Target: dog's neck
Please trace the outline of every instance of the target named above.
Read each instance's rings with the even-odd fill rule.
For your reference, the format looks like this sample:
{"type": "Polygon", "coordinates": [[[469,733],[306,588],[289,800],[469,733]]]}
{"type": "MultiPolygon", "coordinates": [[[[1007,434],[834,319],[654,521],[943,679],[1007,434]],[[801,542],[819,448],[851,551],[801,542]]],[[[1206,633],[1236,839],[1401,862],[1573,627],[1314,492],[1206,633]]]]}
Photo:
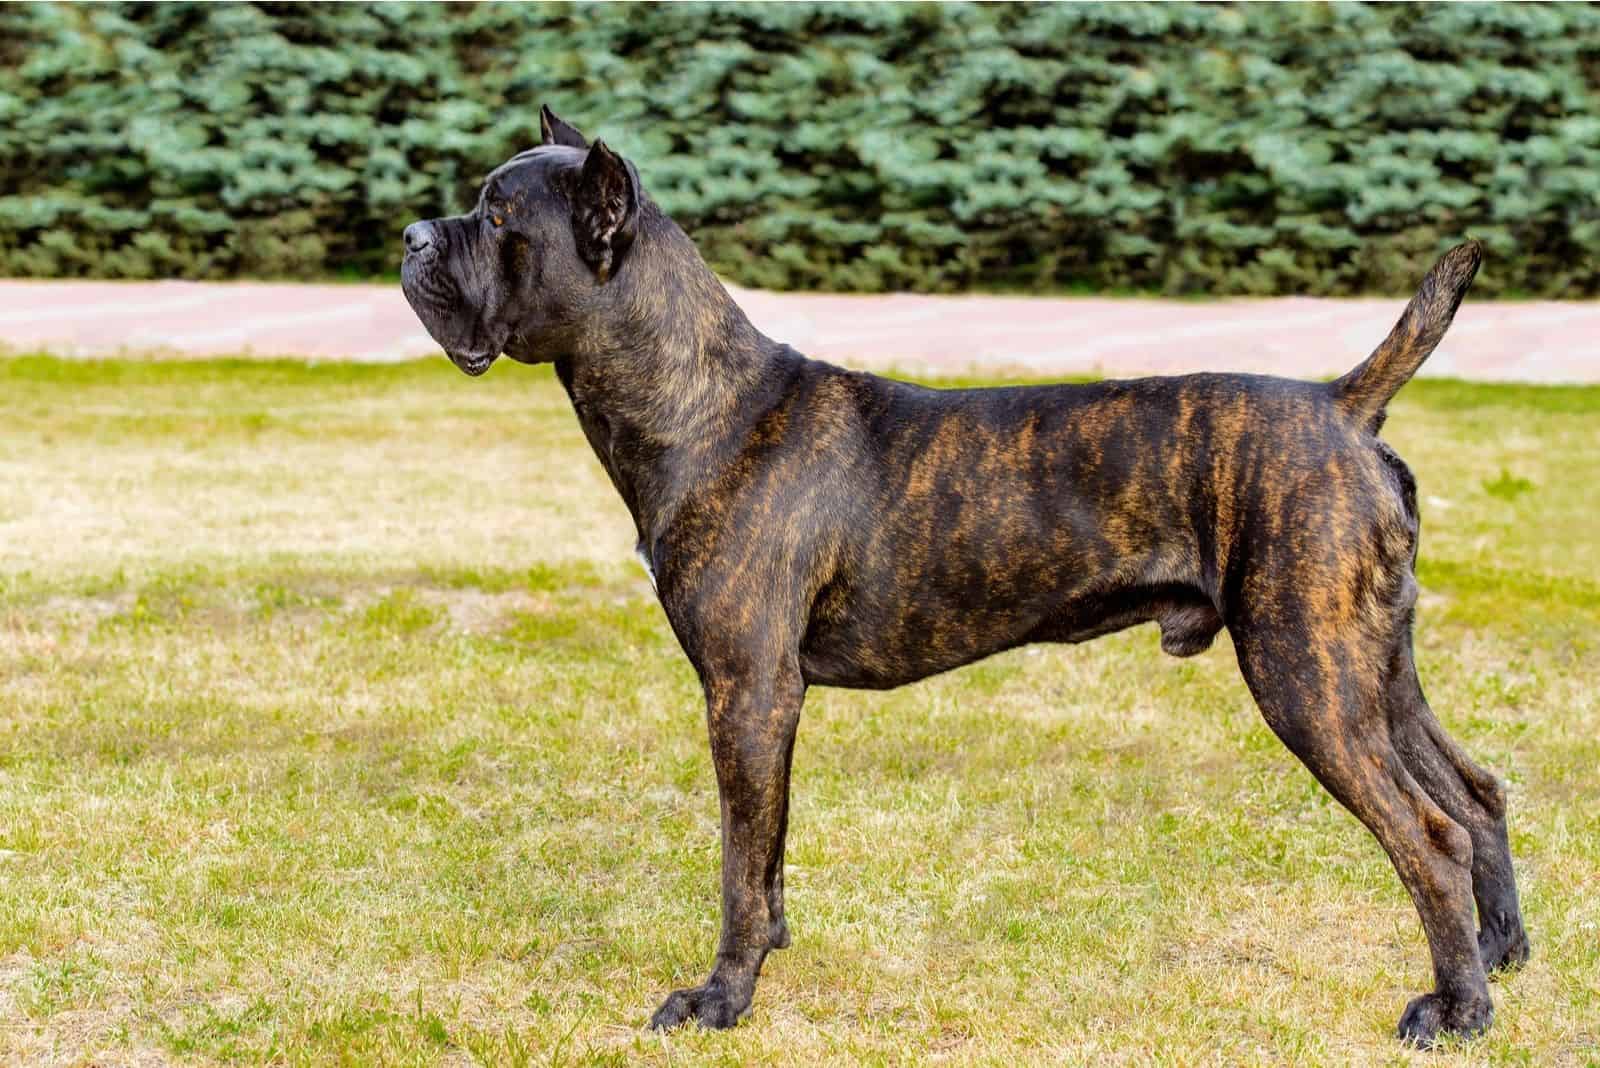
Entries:
{"type": "Polygon", "coordinates": [[[800,358],[793,351],[764,336],[750,322],[699,255],[689,237],[651,205],[641,220],[641,231],[617,275],[606,287],[615,295],[596,323],[587,327],[556,367],[592,446],[633,514],[643,540],[686,492],[691,476],[706,476],[735,449],[752,423],[779,401],[800,358]]]}
{"type": "Polygon", "coordinates": [[[650,209],[641,220],[641,232],[620,271],[608,286],[615,294],[601,319],[574,342],[570,363],[575,397],[613,423],[664,447],[715,437],[748,408],[752,393],[761,393],[783,348],[757,331],[700,257],[690,239],[666,217],[650,209]]]}

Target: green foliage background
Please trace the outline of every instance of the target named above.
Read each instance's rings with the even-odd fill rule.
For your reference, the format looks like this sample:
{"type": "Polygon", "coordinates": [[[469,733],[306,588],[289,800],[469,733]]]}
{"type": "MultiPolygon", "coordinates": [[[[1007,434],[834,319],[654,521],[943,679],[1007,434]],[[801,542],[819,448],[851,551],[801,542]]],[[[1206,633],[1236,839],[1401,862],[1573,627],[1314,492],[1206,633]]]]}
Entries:
{"type": "Polygon", "coordinates": [[[406,222],[463,208],[486,170],[536,137],[540,101],[635,159],[653,196],[689,230],[717,270],[748,285],[856,290],[1077,287],[1219,293],[1407,292],[1436,251],[1467,233],[1487,241],[1492,258],[1482,290],[1571,297],[1600,294],[1600,9],[1588,4],[992,5],[333,5],[0,5],[0,273],[47,276],[316,277],[393,271],[406,222]]]}

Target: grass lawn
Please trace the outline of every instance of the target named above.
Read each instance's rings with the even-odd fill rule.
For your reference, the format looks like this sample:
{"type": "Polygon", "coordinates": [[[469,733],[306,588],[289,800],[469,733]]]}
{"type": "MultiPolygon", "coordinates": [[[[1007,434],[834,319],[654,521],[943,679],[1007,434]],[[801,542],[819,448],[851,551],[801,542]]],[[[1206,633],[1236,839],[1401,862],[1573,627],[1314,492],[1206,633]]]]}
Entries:
{"type": "Polygon", "coordinates": [[[702,980],[718,934],[716,797],[697,686],[633,557],[631,526],[549,371],[505,365],[472,382],[439,361],[407,366],[0,360],[0,1062],[680,1063],[1600,1063],[1600,536],[1600,390],[1412,383],[1392,408],[1387,436],[1417,471],[1424,515],[1418,659],[1432,703],[1448,727],[1509,784],[1512,837],[1535,957],[1523,972],[1493,985],[1498,1019],[1489,1037],[1433,1055],[1404,1051],[1390,1035],[1407,999],[1432,985],[1416,913],[1377,844],[1270,735],[1243,688],[1227,641],[1192,661],[1161,656],[1154,626],[1075,647],[1031,647],[889,694],[813,690],[800,728],[786,882],[794,948],[769,957],[752,1015],[733,1033],[646,1034],[641,1027],[666,991],[702,980]]]}

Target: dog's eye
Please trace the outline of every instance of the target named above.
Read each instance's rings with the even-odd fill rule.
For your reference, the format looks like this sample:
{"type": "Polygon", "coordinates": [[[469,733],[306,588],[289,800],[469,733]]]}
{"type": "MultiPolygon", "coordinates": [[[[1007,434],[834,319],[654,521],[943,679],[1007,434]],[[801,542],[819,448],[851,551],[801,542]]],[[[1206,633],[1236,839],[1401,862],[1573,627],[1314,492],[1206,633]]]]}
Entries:
{"type": "Polygon", "coordinates": [[[495,227],[499,227],[503,225],[504,221],[503,217],[499,215],[491,215],[491,222],[495,227]]]}

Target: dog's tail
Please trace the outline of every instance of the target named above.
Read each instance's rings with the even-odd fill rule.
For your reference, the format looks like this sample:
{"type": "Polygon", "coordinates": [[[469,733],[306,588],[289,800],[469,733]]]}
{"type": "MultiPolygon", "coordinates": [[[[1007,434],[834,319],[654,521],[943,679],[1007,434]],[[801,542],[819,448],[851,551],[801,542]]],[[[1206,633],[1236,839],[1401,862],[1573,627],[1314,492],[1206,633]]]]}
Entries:
{"type": "Polygon", "coordinates": [[[1419,368],[1443,338],[1483,259],[1481,244],[1474,239],[1447,251],[1431,268],[1393,329],[1369,358],[1333,383],[1336,403],[1373,434],[1383,425],[1386,405],[1419,368]]]}

